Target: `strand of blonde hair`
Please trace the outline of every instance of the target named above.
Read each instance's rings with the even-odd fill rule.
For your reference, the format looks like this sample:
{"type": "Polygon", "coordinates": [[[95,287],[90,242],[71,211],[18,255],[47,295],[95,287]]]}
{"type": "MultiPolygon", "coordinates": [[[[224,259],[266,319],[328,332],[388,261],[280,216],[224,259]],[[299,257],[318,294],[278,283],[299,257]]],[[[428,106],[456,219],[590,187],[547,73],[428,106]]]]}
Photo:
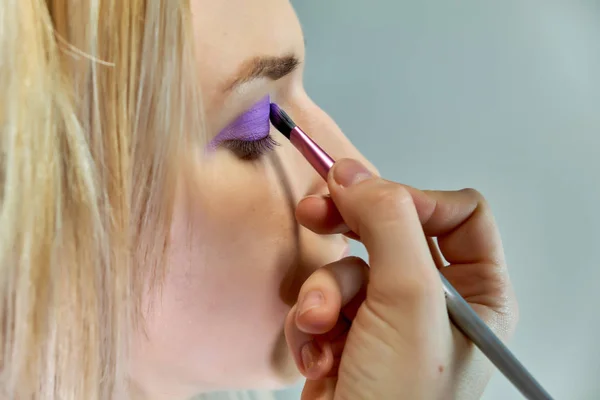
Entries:
{"type": "Polygon", "coordinates": [[[186,21],[187,6],[182,1],[106,0],[3,0],[0,4],[0,85],[6,89],[0,103],[0,386],[6,398],[27,399],[110,399],[118,383],[126,381],[128,344],[132,330],[139,328],[140,300],[148,279],[159,283],[163,268],[162,257],[167,246],[178,156],[187,138],[183,132],[201,132],[200,119],[192,112],[197,96],[187,80],[193,58],[186,21]]]}

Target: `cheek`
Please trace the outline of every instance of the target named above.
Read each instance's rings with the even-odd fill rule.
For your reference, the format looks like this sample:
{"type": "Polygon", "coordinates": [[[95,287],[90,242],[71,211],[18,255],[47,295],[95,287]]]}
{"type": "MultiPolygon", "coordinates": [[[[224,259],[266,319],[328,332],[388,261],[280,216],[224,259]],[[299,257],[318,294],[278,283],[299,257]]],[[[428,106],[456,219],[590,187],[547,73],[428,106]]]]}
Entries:
{"type": "Polygon", "coordinates": [[[263,167],[246,166],[242,164],[216,175],[208,174],[196,183],[196,192],[187,197],[189,206],[176,210],[176,219],[173,225],[173,279],[182,278],[178,286],[194,287],[195,293],[194,298],[204,297],[208,304],[214,304],[213,293],[222,293],[220,303],[243,304],[240,300],[245,296],[245,301],[276,292],[277,280],[286,273],[283,260],[289,260],[295,248],[293,238],[296,227],[292,205],[285,200],[285,193],[271,180],[263,167]]]}
{"type": "MultiPolygon", "coordinates": [[[[188,232],[191,243],[191,251],[203,260],[201,266],[198,259],[192,262],[195,269],[217,268],[224,274],[230,271],[243,274],[263,271],[264,265],[261,261],[280,251],[293,248],[292,236],[296,227],[293,205],[285,200],[285,194],[265,176],[265,172],[255,171],[225,182],[219,179],[203,184],[201,200],[187,210],[187,215],[183,215],[182,222],[189,223],[191,228],[188,232]],[[244,270],[243,265],[251,267],[244,270]]],[[[178,237],[180,243],[186,238],[178,237]]]]}
{"type": "Polygon", "coordinates": [[[168,365],[179,365],[183,374],[193,374],[207,379],[221,365],[228,368],[234,365],[244,368],[250,365],[261,365],[260,360],[264,361],[263,376],[270,363],[269,358],[281,332],[282,323],[288,310],[280,295],[282,281],[288,272],[297,248],[294,238],[297,234],[292,202],[282,188],[269,175],[267,168],[242,165],[213,175],[208,169],[192,184],[190,190],[181,190],[176,204],[172,229],[172,247],[169,254],[169,272],[163,288],[158,314],[149,320],[152,347],[163,354],[157,356],[168,365]]]}

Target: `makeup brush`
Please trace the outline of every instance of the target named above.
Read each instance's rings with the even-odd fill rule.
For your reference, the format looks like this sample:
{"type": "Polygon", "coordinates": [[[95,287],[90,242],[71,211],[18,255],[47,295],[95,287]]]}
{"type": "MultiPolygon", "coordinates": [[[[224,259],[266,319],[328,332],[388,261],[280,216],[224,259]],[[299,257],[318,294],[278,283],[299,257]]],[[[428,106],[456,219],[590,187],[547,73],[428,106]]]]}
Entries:
{"type": "MultiPolygon", "coordinates": [[[[446,300],[449,316],[458,329],[474,343],[482,352],[512,383],[528,400],[552,400],[552,398],[510,351],[482,320],[440,272],[441,279],[446,300]]],[[[273,126],[283,134],[300,152],[322,177],[326,180],[328,172],[334,164],[334,160],[294,123],[292,119],[276,104],[270,103],[270,119],[273,126]]],[[[427,238],[434,259],[441,257],[437,251],[437,245],[427,238]]]]}
{"type": "Polygon", "coordinates": [[[300,152],[321,176],[326,181],[328,173],[334,163],[333,159],[305,133],[298,127],[288,115],[275,104],[271,102],[270,107],[270,118],[271,122],[300,152]]]}

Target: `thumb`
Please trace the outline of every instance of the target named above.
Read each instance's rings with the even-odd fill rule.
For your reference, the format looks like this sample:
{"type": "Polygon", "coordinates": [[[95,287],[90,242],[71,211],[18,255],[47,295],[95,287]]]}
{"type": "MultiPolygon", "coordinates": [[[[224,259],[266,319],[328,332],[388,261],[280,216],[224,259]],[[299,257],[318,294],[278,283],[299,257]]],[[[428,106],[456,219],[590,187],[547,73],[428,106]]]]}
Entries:
{"type": "Polygon", "coordinates": [[[406,299],[419,300],[429,297],[430,301],[443,301],[443,292],[437,270],[433,261],[411,193],[402,185],[382,179],[374,175],[359,162],[351,159],[342,159],[335,163],[328,176],[328,184],[332,199],[348,227],[359,236],[369,255],[371,275],[369,288],[372,294],[383,300],[392,302],[394,306],[407,306],[406,299]]]}
{"type": "Polygon", "coordinates": [[[438,385],[432,384],[440,379],[440,365],[446,365],[449,352],[450,329],[440,277],[433,261],[412,196],[404,186],[376,177],[357,161],[345,159],[334,164],[327,178],[331,197],[347,226],[359,236],[369,255],[370,276],[366,297],[350,328],[339,370],[335,394],[340,398],[359,398],[355,393],[369,393],[368,398],[438,398],[438,385]],[[358,370],[360,379],[355,378],[358,370]]]}

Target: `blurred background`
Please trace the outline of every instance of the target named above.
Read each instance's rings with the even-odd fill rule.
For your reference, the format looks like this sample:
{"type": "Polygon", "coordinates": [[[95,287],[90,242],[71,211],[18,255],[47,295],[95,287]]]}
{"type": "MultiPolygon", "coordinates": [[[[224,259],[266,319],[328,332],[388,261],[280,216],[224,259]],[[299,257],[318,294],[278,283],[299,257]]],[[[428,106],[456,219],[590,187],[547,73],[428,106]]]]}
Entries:
{"type": "MultiPolygon", "coordinates": [[[[521,321],[510,347],[556,399],[581,400],[600,399],[600,268],[594,252],[600,238],[600,20],[600,0],[506,0],[495,2],[476,0],[380,0],[376,1],[340,0],[298,0],[293,2],[303,25],[307,43],[306,84],[309,94],[333,117],[356,146],[378,167],[385,177],[422,188],[451,189],[475,187],[489,199],[501,230],[512,277],[520,303],[521,321]]],[[[505,400],[522,398],[498,372],[483,398],[487,400],[505,400]]],[[[299,399],[299,388],[276,394],[280,400],[299,399]]],[[[364,250],[356,245],[354,254],[366,257],[364,250]]]]}

